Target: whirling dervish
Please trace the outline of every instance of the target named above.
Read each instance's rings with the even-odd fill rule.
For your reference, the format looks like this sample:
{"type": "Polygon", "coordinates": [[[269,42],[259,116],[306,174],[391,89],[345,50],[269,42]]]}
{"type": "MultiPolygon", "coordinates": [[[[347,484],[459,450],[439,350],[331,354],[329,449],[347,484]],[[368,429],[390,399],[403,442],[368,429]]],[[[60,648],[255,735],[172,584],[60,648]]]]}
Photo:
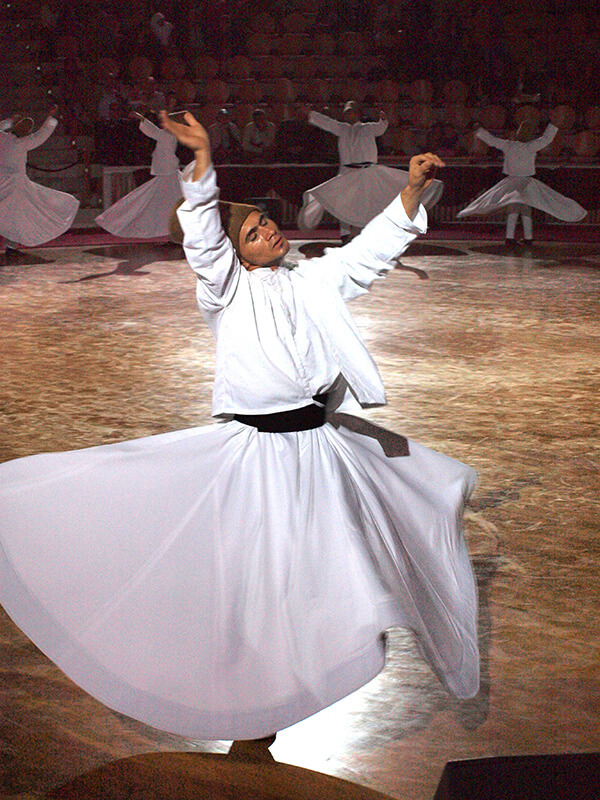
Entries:
{"type": "Polygon", "coordinates": [[[478,128],[475,135],[488,145],[502,151],[504,155],[503,171],[506,177],[478,197],[458,213],[458,217],[488,214],[503,208],[508,208],[506,227],[506,244],[510,247],[515,246],[516,225],[520,214],[525,244],[530,244],[533,240],[532,208],[536,208],[563,221],[576,222],[584,218],[588,212],[575,201],[561,194],[535,178],[535,161],[538,152],[550,144],[558,133],[558,128],[552,124],[548,124],[542,135],[536,138],[534,125],[529,122],[522,122],[517,130],[513,139],[505,139],[494,136],[482,127],[478,128]]]}
{"type": "MultiPolygon", "coordinates": [[[[336,176],[304,192],[303,204],[298,216],[299,229],[315,229],[327,211],[339,220],[342,242],[346,242],[384,209],[402,190],[408,183],[408,175],[406,171],[378,164],[378,152],[376,138],[384,134],[388,126],[387,116],[381,112],[378,122],[361,122],[360,106],[352,99],[344,105],[342,122],[320,112],[310,111],[308,118],[309,123],[336,136],[341,169],[336,176]]],[[[425,208],[430,209],[440,199],[443,189],[443,182],[433,179],[425,191],[422,201],[425,208]]]]}
{"type": "Polygon", "coordinates": [[[0,122],[0,237],[4,237],[6,249],[15,250],[21,245],[28,247],[41,245],[61,235],[70,228],[79,207],[79,201],[72,195],[32,182],[26,172],[28,152],[40,146],[51,136],[58,124],[56,105],[49,112],[44,122],[36,132],[32,134],[33,120],[29,117],[22,118],[18,115],[0,122]]]}
{"type": "Polygon", "coordinates": [[[160,128],[144,117],[137,114],[140,119],[139,129],[142,133],[156,141],[151,164],[151,173],[154,177],[121,198],[96,218],[96,223],[115,236],[138,238],[153,238],[169,236],[169,218],[173,208],[182,196],[178,173],[179,161],[176,155],[177,139],[168,131],[160,128]]]}
{"type": "Polygon", "coordinates": [[[395,626],[412,628],[433,670],[456,697],[473,697],[479,690],[476,585],[461,527],[461,511],[476,482],[476,471],[452,458],[386,431],[385,447],[349,411],[386,403],[383,382],[347,307],[387,273],[410,242],[427,229],[427,215],[420,201],[435,168],[445,166],[434,153],[412,157],[405,190],[352,242],[315,259],[286,262],[291,243],[259,207],[240,203],[221,203],[207,130],[189,113],[179,125],[163,112],[161,121],[195,157],[182,174],[183,203],[177,212],[200,312],[216,340],[213,406],[214,424],[114,444],[21,458],[0,465],[0,603],[22,630],[79,685],[113,709],[164,730],[198,739],[264,739],[337,701],[374,677],[385,664],[385,630],[395,626]]]}

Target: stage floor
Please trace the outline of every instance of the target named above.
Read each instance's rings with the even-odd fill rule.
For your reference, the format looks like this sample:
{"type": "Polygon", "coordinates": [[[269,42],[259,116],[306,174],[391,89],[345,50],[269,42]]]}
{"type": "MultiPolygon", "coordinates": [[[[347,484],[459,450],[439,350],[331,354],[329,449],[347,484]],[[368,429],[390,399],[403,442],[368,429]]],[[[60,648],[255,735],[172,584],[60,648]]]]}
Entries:
{"type": "MultiPolygon", "coordinates": [[[[501,242],[429,241],[413,244],[397,269],[354,305],[355,317],[387,385],[389,406],[366,414],[370,419],[474,466],[482,479],[465,521],[479,583],[483,680],[480,696],[465,704],[448,697],[419,656],[409,633],[392,633],[387,667],[377,679],[336,705],[280,733],[272,751],[276,760],[343,777],[403,800],[431,800],[447,760],[513,754],[559,753],[600,750],[600,652],[598,630],[600,596],[599,448],[600,444],[600,244],[538,244],[530,254],[507,254],[501,242]]],[[[39,452],[83,447],[204,424],[209,421],[214,343],[195,306],[194,278],[176,245],[125,245],[30,249],[0,266],[1,337],[0,461],[39,452]]],[[[107,710],[68,681],[0,612],[0,796],[36,795],[114,758],[151,751],[226,752],[230,743],[190,741],[164,734],[107,710]]],[[[295,243],[309,254],[318,253],[323,243],[295,243]]]]}

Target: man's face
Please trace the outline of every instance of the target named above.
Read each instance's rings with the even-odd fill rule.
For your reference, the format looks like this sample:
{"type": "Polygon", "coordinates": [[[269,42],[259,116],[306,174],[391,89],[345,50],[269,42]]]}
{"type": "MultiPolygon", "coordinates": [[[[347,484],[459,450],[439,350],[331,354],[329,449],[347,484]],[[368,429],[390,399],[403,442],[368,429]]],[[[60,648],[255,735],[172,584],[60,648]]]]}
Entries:
{"type": "Polygon", "coordinates": [[[348,123],[353,124],[357,123],[360,119],[360,114],[356,108],[351,108],[343,111],[343,120],[348,123]]]}
{"type": "Polygon", "coordinates": [[[290,249],[290,245],[286,238],[282,235],[276,223],[259,210],[251,212],[242,225],[240,232],[239,247],[242,263],[249,271],[258,267],[277,267],[290,249]]]}

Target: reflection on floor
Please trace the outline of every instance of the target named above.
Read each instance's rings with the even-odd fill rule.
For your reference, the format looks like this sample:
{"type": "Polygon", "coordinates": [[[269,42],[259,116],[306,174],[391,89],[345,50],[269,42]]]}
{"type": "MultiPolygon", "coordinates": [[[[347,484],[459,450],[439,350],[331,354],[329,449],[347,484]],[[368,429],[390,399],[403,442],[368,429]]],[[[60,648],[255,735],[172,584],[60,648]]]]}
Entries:
{"type": "MultiPolygon", "coordinates": [[[[600,536],[598,456],[600,445],[600,244],[538,244],[531,253],[506,253],[501,243],[415,243],[395,270],[354,306],[355,317],[387,383],[389,406],[367,413],[369,419],[474,465],[481,474],[480,488],[467,515],[467,530],[479,581],[483,686],[476,700],[461,704],[447,696],[419,656],[409,633],[390,634],[388,666],[375,681],[329,709],[281,733],[271,750],[277,760],[348,779],[404,800],[429,800],[447,760],[498,755],[600,750],[600,647],[597,633],[600,591],[600,536]]],[[[2,314],[0,406],[2,410],[1,461],[40,451],[76,448],[202,424],[209,419],[213,360],[213,342],[194,305],[194,277],[175,246],[140,245],[105,248],[35,250],[0,267],[0,304],[2,314]]],[[[3,615],[0,619],[0,771],[0,796],[39,795],[75,776],[122,757],[154,751],[225,752],[230,743],[189,741],[162,733],[110,712],[67,681],[3,615]]]]}

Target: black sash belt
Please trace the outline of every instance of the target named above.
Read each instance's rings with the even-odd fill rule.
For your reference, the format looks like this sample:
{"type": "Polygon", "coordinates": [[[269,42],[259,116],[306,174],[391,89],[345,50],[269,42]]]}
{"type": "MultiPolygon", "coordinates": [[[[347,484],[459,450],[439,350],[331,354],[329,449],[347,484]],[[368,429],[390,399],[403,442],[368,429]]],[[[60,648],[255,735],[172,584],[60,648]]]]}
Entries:
{"type": "Polygon", "coordinates": [[[234,414],[233,419],[256,428],[261,432],[277,433],[282,432],[294,432],[313,429],[323,426],[326,420],[326,404],[328,395],[324,393],[313,396],[315,403],[301,408],[268,414],[252,415],[234,414]]]}
{"type": "Polygon", "coordinates": [[[375,162],[362,162],[358,163],[356,163],[346,164],[342,166],[349,168],[358,169],[366,168],[372,165],[375,162]]]}

